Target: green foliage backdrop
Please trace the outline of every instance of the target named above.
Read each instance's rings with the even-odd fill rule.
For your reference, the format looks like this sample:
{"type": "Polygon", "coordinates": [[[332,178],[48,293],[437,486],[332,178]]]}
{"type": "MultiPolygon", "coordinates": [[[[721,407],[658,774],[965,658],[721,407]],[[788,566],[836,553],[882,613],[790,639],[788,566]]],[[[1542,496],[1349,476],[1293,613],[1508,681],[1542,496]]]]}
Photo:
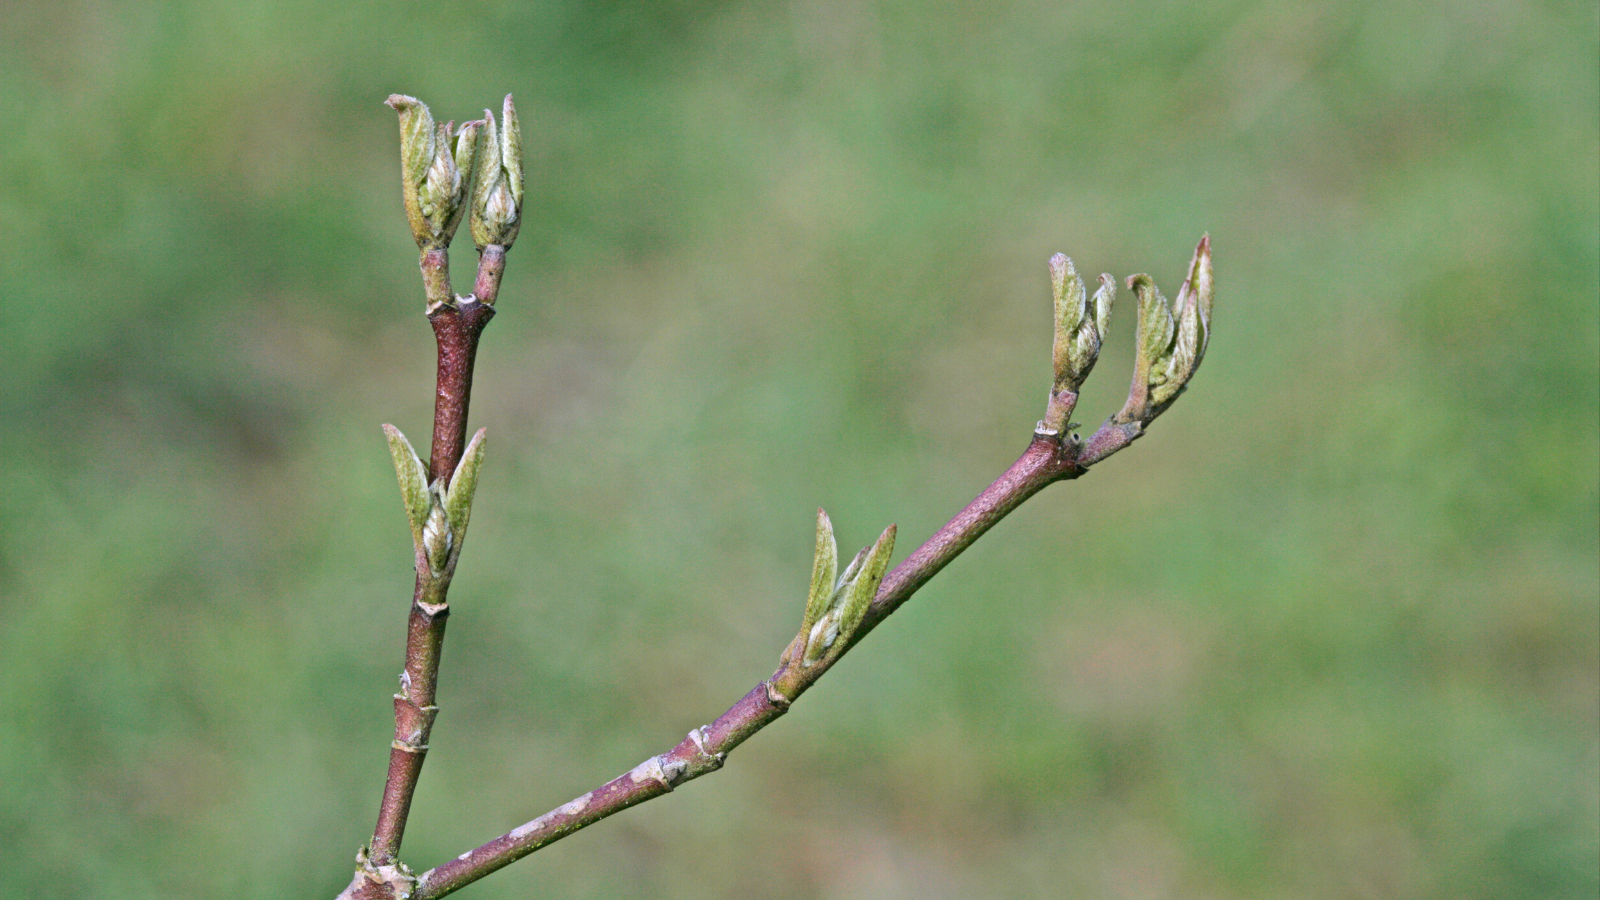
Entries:
{"type": "MultiPolygon", "coordinates": [[[[1049,376],[1048,254],[1065,250],[1089,273],[1150,271],[1170,294],[1202,230],[1214,236],[1219,297],[1211,352],[1190,393],[1142,442],[1078,482],[1050,489],[977,545],[718,775],[568,840],[462,893],[469,898],[1593,898],[1597,889],[1600,536],[1600,48],[1594,3],[694,2],[605,3],[12,0],[0,7],[0,335],[6,382],[0,394],[0,897],[332,897],[375,817],[410,580],[410,541],[378,423],[425,438],[433,352],[400,199],[392,91],[415,94],[458,121],[515,92],[526,131],[530,199],[480,365],[473,424],[490,428],[489,456],[453,602],[438,724],[403,857],[423,868],[531,818],[671,745],[768,673],[802,614],[815,506],[826,505],[852,549],[895,520],[909,550],[1015,457],[1042,409],[1049,376]]],[[[1122,310],[1079,416],[1091,426],[1118,404],[1131,363],[1131,304],[1122,310]]]]}

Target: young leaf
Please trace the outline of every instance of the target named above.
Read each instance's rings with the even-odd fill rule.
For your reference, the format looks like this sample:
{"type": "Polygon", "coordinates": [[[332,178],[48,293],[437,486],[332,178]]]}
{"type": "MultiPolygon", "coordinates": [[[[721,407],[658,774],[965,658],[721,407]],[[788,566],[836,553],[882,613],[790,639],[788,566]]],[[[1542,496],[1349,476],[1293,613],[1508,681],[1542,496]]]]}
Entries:
{"type": "Polygon", "coordinates": [[[486,430],[480,428],[468,444],[460,462],[456,468],[444,493],[444,505],[449,524],[458,541],[464,537],[470,517],[471,507],[477,486],[479,471],[483,458],[486,430]]]}
{"type": "Polygon", "coordinates": [[[435,125],[428,107],[417,98],[394,93],[385,102],[398,113],[401,133],[402,165],[402,174],[405,184],[413,187],[421,184],[434,158],[435,125]]]}
{"type": "Polygon", "coordinates": [[[399,483],[411,530],[415,541],[420,547],[423,537],[423,529],[431,507],[425,467],[405,436],[396,427],[384,423],[383,428],[387,437],[392,459],[399,483]]]}
{"type": "Polygon", "coordinates": [[[845,595],[841,604],[840,632],[848,639],[859,626],[887,571],[897,532],[897,526],[890,524],[867,553],[855,578],[844,587],[845,595]]]}
{"type": "Polygon", "coordinates": [[[1099,278],[1101,286],[1096,292],[1093,298],[1093,313],[1096,332],[1102,340],[1109,327],[1112,310],[1116,294],[1116,279],[1108,273],[1103,273],[1099,278]]]}
{"type": "Polygon", "coordinates": [[[830,519],[824,510],[819,508],[816,529],[816,544],[812,577],[801,632],[807,632],[827,610],[833,594],[837,569],[837,545],[830,519]]]}
{"type": "Polygon", "coordinates": [[[1153,379],[1157,370],[1165,361],[1171,347],[1174,334],[1174,322],[1169,303],[1148,275],[1130,276],[1129,285],[1138,296],[1138,318],[1137,350],[1140,363],[1146,367],[1153,379]]]}

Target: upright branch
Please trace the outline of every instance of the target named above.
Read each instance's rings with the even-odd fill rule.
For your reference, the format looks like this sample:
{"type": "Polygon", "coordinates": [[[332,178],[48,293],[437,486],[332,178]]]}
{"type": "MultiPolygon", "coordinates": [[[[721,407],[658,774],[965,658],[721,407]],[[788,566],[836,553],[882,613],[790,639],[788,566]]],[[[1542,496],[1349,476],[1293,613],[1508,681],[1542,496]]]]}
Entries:
{"type": "Polygon", "coordinates": [[[438,353],[434,420],[429,461],[425,465],[402,433],[391,425],[384,425],[414,541],[416,574],[399,691],[394,697],[395,729],[379,814],[371,842],[358,853],[355,877],[342,896],[364,900],[409,897],[417,879],[397,857],[437,711],[436,690],[446,621],[449,614],[448,591],[466,533],[484,448],[484,430],[467,440],[468,413],[476,353],[481,333],[492,317],[507,252],[518,232],[523,194],[519,127],[511,96],[506,96],[498,129],[492,112],[457,129],[452,122],[436,125],[427,106],[413,97],[393,95],[385,102],[399,113],[403,199],[410,227],[418,245],[427,316],[435,334],[438,353]],[[463,297],[452,292],[448,248],[469,206],[472,233],[480,255],[473,293],[463,297]]]}
{"type": "Polygon", "coordinates": [[[784,713],[812,684],[871,630],[998,521],[1049,484],[1082,476],[1090,467],[1130,443],[1184,390],[1203,357],[1210,326],[1212,279],[1209,238],[1201,238],[1174,307],[1170,309],[1148,276],[1135,276],[1127,282],[1139,299],[1138,360],[1127,403],[1085,443],[1069,423],[1080,387],[1096,361],[1115,295],[1115,281],[1106,274],[1091,301],[1071,261],[1059,254],[1049,261],[1055,305],[1054,375],[1044,415],[1021,457],[966,507],[892,571],[887,571],[897,532],[892,524],[839,573],[837,548],[830,517],[818,510],[814,562],[800,629],[780,655],[778,668],[716,719],[689,732],[676,746],[589,792],[418,877],[412,900],[436,900],[580,829],[721,767],[729,752],[784,713]]]}

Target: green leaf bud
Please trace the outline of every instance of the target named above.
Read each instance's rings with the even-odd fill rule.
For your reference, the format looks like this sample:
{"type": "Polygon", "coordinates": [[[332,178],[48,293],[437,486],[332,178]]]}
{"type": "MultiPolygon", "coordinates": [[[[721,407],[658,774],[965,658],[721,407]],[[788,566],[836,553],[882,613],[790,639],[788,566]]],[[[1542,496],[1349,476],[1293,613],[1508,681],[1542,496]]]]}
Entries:
{"type": "Polygon", "coordinates": [[[1181,361],[1181,379],[1186,383],[1202,360],[1208,343],[1213,299],[1212,268],[1208,235],[1202,238],[1191,261],[1188,274],[1174,303],[1178,324],[1178,333],[1174,353],[1181,361]]]}
{"type": "Polygon", "coordinates": [[[474,498],[484,453],[486,429],[479,428],[465,449],[460,462],[453,473],[448,486],[444,491],[444,508],[450,528],[458,542],[463,540],[469,523],[472,503],[474,498]]]}
{"type": "Polygon", "coordinates": [[[480,250],[491,243],[509,248],[520,230],[523,195],[523,174],[520,126],[511,95],[504,99],[500,123],[496,125],[492,112],[485,110],[483,151],[478,156],[473,195],[471,228],[475,244],[480,250]]]}
{"type": "Polygon", "coordinates": [[[1170,305],[1148,275],[1129,276],[1128,285],[1139,298],[1138,346],[1136,356],[1136,370],[1127,403],[1112,419],[1113,424],[1148,423],[1168,407],[1189,382],[1202,360],[1209,338],[1213,292],[1209,237],[1204,235],[1197,247],[1177,299],[1170,305]]]}
{"type": "Polygon", "coordinates": [[[1082,359],[1079,353],[1080,328],[1084,322],[1086,310],[1084,282],[1078,274],[1070,258],[1058,253],[1051,257],[1049,262],[1054,303],[1055,329],[1053,356],[1056,389],[1074,390],[1082,382],[1078,373],[1082,359]]]}
{"type": "MultiPolygon", "coordinates": [[[[845,570],[832,585],[820,615],[812,619],[813,603],[808,601],[808,614],[801,633],[804,645],[801,661],[803,665],[809,667],[828,657],[842,637],[847,642],[862,622],[887,570],[897,529],[891,524],[874,544],[859,551],[845,570]]],[[[817,573],[814,566],[814,588],[817,573]]],[[[828,535],[831,544],[831,525],[828,535]]]]}
{"type": "Polygon", "coordinates": [[[435,158],[434,143],[436,136],[435,124],[427,106],[416,98],[405,95],[393,94],[385,102],[398,113],[401,142],[401,165],[403,201],[414,237],[421,246],[427,233],[427,224],[422,214],[419,191],[435,158]]]}
{"type": "Polygon", "coordinates": [[[1114,302],[1116,294],[1116,281],[1108,272],[1099,276],[1100,287],[1096,292],[1092,301],[1095,331],[1102,340],[1109,327],[1114,302]]]}
{"type": "Polygon", "coordinates": [[[1091,300],[1086,300],[1086,288],[1071,259],[1063,254],[1055,254],[1049,261],[1054,309],[1053,367],[1054,379],[1048,400],[1045,416],[1036,427],[1036,434],[1062,437],[1070,426],[1069,419],[1077,401],[1077,392],[1092,370],[1102,346],[1103,336],[1109,324],[1112,304],[1115,298],[1115,282],[1108,274],[1100,277],[1101,286],[1091,300]]]}
{"type": "Polygon", "coordinates": [[[841,601],[841,615],[840,632],[848,638],[852,636],[862,621],[887,571],[897,532],[896,525],[889,525],[866,554],[855,577],[844,586],[844,596],[841,601]]]}
{"type": "Polygon", "coordinates": [[[424,524],[427,520],[431,505],[431,499],[427,486],[426,468],[404,435],[392,425],[384,424],[383,428],[387,437],[392,459],[400,486],[403,500],[414,540],[418,547],[422,545],[424,524]]]}
{"type": "Polygon", "coordinates": [[[467,123],[458,133],[453,122],[436,125],[426,104],[413,97],[395,94],[385,101],[398,112],[400,121],[403,198],[412,232],[420,248],[443,248],[449,245],[465,209],[467,186],[458,158],[470,164],[476,159],[477,123],[467,123]]]}
{"type": "Polygon", "coordinates": [[[826,612],[833,593],[837,571],[837,545],[830,519],[824,510],[819,508],[817,517],[816,540],[812,578],[801,631],[807,630],[826,612]]]}
{"type": "Polygon", "coordinates": [[[431,506],[422,530],[422,547],[432,575],[437,578],[443,574],[448,566],[454,543],[454,539],[443,497],[444,487],[441,479],[437,479],[429,487],[431,506]]]}

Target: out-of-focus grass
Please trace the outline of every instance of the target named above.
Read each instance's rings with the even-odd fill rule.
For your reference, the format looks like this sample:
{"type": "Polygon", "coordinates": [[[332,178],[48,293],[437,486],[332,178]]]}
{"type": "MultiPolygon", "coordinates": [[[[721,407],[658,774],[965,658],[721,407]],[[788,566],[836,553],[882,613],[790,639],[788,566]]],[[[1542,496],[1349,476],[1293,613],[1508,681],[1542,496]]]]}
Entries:
{"type": "MultiPolygon", "coordinates": [[[[1064,249],[1088,272],[1151,271],[1170,293],[1201,230],[1214,237],[1220,298],[1212,351],[1190,394],[1139,444],[1081,481],[1051,489],[996,529],[718,775],[555,846],[462,896],[830,898],[969,897],[1594,897],[1597,886],[1600,567],[1600,131],[1593,4],[856,4],[847,2],[578,4],[20,3],[0,8],[0,237],[4,242],[0,670],[0,896],[286,898],[336,893],[375,814],[409,580],[409,544],[377,423],[425,438],[433,354],[399,202],[391,91],[414,93],[458,120],[514,91],[527,131],[530,201],[479,371],[474,421],[491,429],[488,463],[456,590],[438,729],[403,856],[423,868],[520,823],[667,747],[767,674],[801,614],[813,507],[825,504],[852,545],[896,520],[908,550],[1012,460],[1040,412],[1048,376],[1047,255],[1064,249]]],[[[1125,308],[1081,411],[1090,425],[1118,403],[1133,343],[1125,308]]]]}

